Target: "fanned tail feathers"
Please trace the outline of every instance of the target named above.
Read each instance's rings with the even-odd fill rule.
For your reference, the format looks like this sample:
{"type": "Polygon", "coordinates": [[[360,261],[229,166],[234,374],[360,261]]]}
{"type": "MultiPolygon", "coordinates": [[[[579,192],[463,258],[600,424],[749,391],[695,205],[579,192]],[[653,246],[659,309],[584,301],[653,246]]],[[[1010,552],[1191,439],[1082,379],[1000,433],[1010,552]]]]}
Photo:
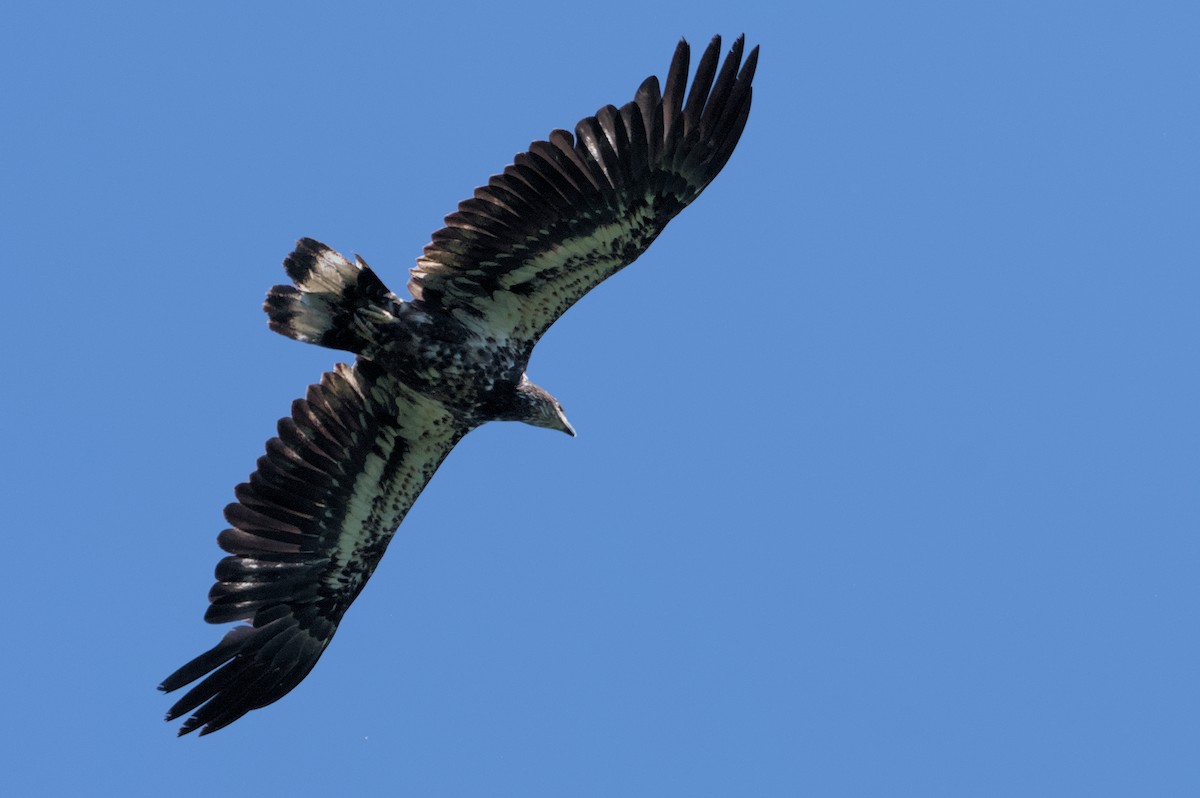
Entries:
{"type": "Polygon", "coordinates": [[[395,319],[402,301],[391,293],[365,262],[356,256],[354,264],[334,250],[312,239],[304,238],[298,241],[295,249],[284,261],[285,268],[295,285],[278,285],[269,290],[264,306],[272,330],[293,339],[326,347],[369,356],[376,339],[375,330],[395,319]]]}

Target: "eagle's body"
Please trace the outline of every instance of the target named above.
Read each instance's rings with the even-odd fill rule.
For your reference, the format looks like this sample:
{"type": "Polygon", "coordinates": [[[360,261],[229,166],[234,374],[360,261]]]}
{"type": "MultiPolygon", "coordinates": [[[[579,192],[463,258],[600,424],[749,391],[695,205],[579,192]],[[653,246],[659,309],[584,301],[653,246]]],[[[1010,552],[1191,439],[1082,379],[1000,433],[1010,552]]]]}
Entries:
{"type": "Polygon", "coordinates": [[[589,290],[637,258],[676,214],[700,193],[728,161],[748,117],[757,47],[742,61],[743,41],[739,37],[717,75],[720,40],[715,37],[703,55],[685,105],[688,46],[680,42],[661,95],[656,77],[645,80],[633,101],[620,109],[608,106],[577,124],[575,137],[561,129],[533,145],[450,215],[412,271],[410,302],[394,296],[363,261],[351,262],[317,241],[302,239],[284,265],[294,285],[273,287],[265,304],[272,329],[291,338],[356,353],[355,366],[339,365],[291,407],[248,482],[238,486],[218,543],[229,555],[218,564],[206,619],[213,623],[249,620],[162,682],[166,692],[205,677],[170,709],[168,720],[193,712],[179,732],[212,732],[285,695],[305,677],[328,645],[342,616],[366,583],[410,507],[451,449],[469,431],[489,421],[507,419],[575,434],[557,401],[524,374],[533,348],[549,326],[589,290]]]}

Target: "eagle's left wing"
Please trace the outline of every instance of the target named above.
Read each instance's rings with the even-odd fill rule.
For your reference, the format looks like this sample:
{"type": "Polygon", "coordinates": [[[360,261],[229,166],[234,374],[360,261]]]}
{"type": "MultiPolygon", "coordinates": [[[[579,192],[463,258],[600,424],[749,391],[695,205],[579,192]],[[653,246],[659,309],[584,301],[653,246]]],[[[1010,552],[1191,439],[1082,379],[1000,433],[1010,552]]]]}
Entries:
{"type": "Polygon", "coordinates": [[[341,364],[293,404],[292,415],[279,421],[279,437],[270,440],[250,479],[236,488],[236,501],[224,511],[231,526],[219,535],[218,544],[231,555],[219,562],[205,619],[211,623],[250,621],[229,631],[217,646],[178,669],[159,686],[168,692],[205,677],[169,710],[168,721],[193,712],[178,732],[182,735],[201,727],[201,735],[223,728],[251,710],[268,705],[292,690],[311,670],[331,640],[342,617],[370,577],[402,519],[450,450],[466,432],[442,406],[416,393],[369,361],[360,361],[352,368],[341,364]]]}
{"type": "Polygon", "coordinates": [[[758,48],[753,48],[742,63],[743,39],[739,36],[717,74],[721,37],[715,37],[703,54],[686,98],[689,49],[685,40],[677,46],[662,93],[655,76],[644,81],[633,101],[618,109],[609,105],[577,124],[575,137],[560,129],[532,145],[449,216],[419,259],[408,286],[415,300],[450,313],[488,338],[505,340],[527,356],[546,329],[587,292],[638,257],[677,213],[694,200],[725,165],[738,141],[749,115],[758,48]]]}

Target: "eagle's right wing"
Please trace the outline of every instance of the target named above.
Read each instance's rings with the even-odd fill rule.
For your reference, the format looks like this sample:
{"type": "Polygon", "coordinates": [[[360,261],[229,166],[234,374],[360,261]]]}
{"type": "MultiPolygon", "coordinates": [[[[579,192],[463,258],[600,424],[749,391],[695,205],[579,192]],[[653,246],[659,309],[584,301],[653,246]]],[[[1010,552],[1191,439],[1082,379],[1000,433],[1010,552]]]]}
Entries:
{"type": "Polygon", "coordinates": [[[408,286],[414,299],[451,314],[486,337],[504,341],[527,356],[546,329],[587,292],[637,258],[654,240],[670,220],[698,196],[726,164],[740,138],[750,110],[758,47],[751,49],[743,63],[743,37],[738,37],[718,72],[720,37],[715,37],[702,55],[685,102],[690,47],[682,40],[677,47],[661,94],[656,76],[644,81],[633,100],[619,109],[609,105],[577,124],[575,137],[560,129],[524,152],[448,217],[420,258],[408,286]]]}
{"type": "Polygon", "coordinates": [[[219,546],[231,554],[219,562],[205,618],[209,623],[251,621],[228,632],[219,644],[170,675],[159,687],[167,693],[205,676],[168,711],[168,721],[193,711],[180,730],[181,735],[202,727],[201,735],[221,729],[251,710],[268,705],[292,690],[311,670],[332,638],[343,615],[370,577],[400,522],[447,454],[466,432],[442,406],[417,394],[372,363],[360,360],[353,368],[341,364],[293,404],[292,415],[279,421],[279,437],[270,440],[249,481],[236,487],[237,501],[224,510],[231,527],[218,535],[219,546]]]}

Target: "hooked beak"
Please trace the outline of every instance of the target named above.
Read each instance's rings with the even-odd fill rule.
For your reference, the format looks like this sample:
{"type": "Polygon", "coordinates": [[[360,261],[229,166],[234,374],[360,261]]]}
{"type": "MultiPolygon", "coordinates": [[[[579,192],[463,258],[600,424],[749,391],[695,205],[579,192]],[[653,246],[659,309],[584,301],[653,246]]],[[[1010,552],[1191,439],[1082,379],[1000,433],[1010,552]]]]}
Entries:
{"type": "Polygon", "coordinates": [[[576,433],[573,427],[567,419],[564,412],[562,410],[560,406],[558,409],[557,415],[561,425],[560,429],[572,437],[576,437],[576,433]]]}

